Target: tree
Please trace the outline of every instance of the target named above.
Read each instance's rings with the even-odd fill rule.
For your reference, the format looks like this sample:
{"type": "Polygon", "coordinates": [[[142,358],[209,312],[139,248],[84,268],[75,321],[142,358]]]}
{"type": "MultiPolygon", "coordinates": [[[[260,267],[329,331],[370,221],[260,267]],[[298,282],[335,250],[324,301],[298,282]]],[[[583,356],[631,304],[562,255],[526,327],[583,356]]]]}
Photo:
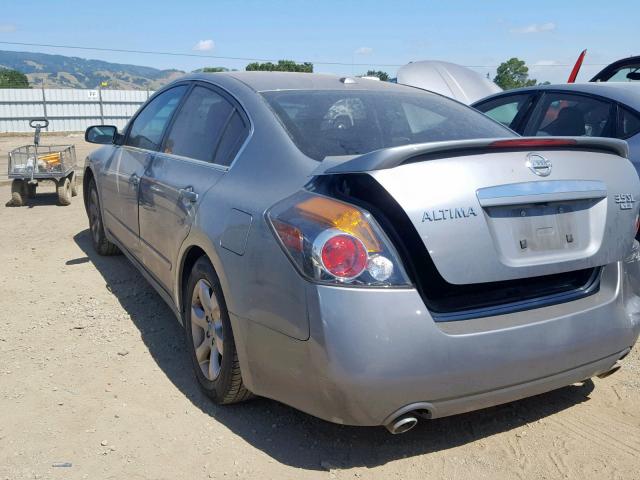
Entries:
{"type": "Polygon", "coordinates": [[[524,61],[514,57],[498,65],[494,81],[496,84],[505,90],[516,88],[531,86],[535,86],[538,82],[534,79],[529,79],[528,74],[529,70],[524,61]]]}
{"type": "Polygon", "coordinates": [[[0,88],[29,88],[29,82],[27,76],[20,72],[15,70],[0,68],[0,88]]]}
{"type": "Polygon", "coordinates": [[[206,73],[229,72],[229,69],[225,67],[205,67],[200,70],[200,71],[206,73]]]}
{"type": "Polygon", "coordinates": [[[386,72],[382,71],[368,70],[365,76],[373,77],[377,77],[382,81],[388,81],[389,79],[389,74],[386,72]]]}
{"type": "Polygon", "coordinates": [[[313,73],[313,64],[308,62],[301,63],[297,63],[291,60],[279,60],[277,64],[270,62],[266,62],[262,63],[256,62],[251,63],[246,66],[246,71],[269,71],[292,72],[313,73]]]}

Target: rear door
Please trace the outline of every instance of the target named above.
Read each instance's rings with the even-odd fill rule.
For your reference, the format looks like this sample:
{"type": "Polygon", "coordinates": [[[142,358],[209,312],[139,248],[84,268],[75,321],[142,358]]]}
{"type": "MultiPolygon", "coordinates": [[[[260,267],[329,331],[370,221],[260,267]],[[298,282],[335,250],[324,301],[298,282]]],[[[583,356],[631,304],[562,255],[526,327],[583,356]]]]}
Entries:
{"type": "MultiPolygon", "coordinates": [[[[155,154],[151,163],[141,182],[140,203],[140,235],[143,246],[143,263],[170,292],[178,250],[190,229],[198,209],[199,201],[209,189],[217,183],[227,170],[246,135],[248,122],[237,104],[224,92],[208,84],[195,83],[169,128],[159,152],[155,154]]],[[[205,214],[215,216],[217,212],[213,211],[205,214]]]]}
{"type": "Polygon", "coordinates": [[[538,102],[522,133],[527,136],[578,136],[601,137],[615,137],[616,125],[616,107],[615,103],[604,98],[590,95],[551,91],[544,93],[538,102]]]}
{"type": "Polygon", "coordinates": [[[152,153],[160,147],[164,131],[187,89],[187,85],[180,85],[158,94],[133,119],[123,145],[115,148],[114,154],[109,161],[100,180],[102,200],[105,220],[105,225],[124,247],[140,259],[138,204],[138,198],[140,181],[149,165],[152,153]]]}

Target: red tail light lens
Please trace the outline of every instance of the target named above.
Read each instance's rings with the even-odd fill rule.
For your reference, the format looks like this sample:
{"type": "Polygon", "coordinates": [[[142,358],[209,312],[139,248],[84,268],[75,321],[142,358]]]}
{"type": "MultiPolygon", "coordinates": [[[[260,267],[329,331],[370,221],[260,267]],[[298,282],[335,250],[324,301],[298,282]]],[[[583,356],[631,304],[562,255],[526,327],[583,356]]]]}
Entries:
{"type": "Polygon", "coordinates": [[[327,272],[339,279],[352,279],[357,277],[362,274],[367,265],[368,255],[367,251],[362,241],[350,235],[332,230],[328,230],[319,236],[314,243],[314,250],[319,250],[319,255],[322,265],[327,272]]]}
{"type": "Polygon", "coordinates": [[[267,211],[266,217],[286,254],[303,276],[318,283],[345,286],[407,286],[410,282],[393,246],[371,214],[357,206],[328,197],[305,191],[301,191],[275,204],[267,211]]]}

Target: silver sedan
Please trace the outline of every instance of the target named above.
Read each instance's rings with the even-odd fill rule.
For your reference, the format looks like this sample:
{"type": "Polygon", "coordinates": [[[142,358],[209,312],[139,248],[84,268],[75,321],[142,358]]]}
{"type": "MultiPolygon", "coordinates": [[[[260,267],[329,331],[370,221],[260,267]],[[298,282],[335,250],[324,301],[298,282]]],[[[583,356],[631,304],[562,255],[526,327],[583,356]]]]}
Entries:
{"type": "Polygon", "coordinates": [[[254,72],[190,75],[160,90],[139,110],[122,133],[107,125],[88,128],[86,140],[104,145],[87,157],[84,175],[84,196],[94,248],[103,256],[123,252],[169,304],[183,327],[197,382],[214,401],[224,405],[259,395],[276,399],[329,421],[355,425],[384,425],[393,433],[406,432],[421,418],[435,418],[507,402],[615,371],[639,336],[638,300],[628,278],[638,263],[632,249],[640,196],[640,184],[623,141],[593,138],[524,138],[471,108],[436,94],[391,83],[325,75],[254,72]]]}

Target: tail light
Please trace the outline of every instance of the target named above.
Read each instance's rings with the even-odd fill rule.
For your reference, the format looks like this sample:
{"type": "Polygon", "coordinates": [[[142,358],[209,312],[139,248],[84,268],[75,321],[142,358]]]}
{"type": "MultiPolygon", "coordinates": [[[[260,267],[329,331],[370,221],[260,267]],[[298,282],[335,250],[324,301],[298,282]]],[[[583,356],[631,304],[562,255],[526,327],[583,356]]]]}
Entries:
{"type": "Polygon", "coordinates": [[[355,206],[328,197],[301,191],[273,206],[267,213],[267,218],[280,244],[301,274],[313,281],[332,284],[367,286],[409,285],[410,283],[393,247],[386,236],[370,213],[355,206]]]}
{"type": "Polygon", "coordinates": [[[553,147],[570,146],[577,145],[577,141],[575,139],[553,138],[517,138],[513,139],[499,140],[489,143],[489,147],[496,148],[532,148],[553,147]]]}

